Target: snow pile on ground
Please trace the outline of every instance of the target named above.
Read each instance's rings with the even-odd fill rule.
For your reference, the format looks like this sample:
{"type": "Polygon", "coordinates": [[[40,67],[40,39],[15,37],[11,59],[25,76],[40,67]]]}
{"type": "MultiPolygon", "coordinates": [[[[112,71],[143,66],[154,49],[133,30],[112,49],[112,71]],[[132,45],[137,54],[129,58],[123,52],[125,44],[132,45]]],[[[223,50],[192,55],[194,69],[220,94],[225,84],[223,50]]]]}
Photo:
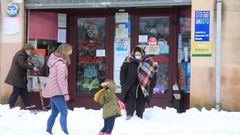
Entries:
{"type": "MultiPolygon", "coordinates": [[[[209,111],[205,109],[203,109],[200,111],[194,108],[186,111],[186,113],[178,114],[175,109],[169,108],[164,109],[156,107],[146,109],[143,120],[135,116],[129,120],[125,120],[125,111],[122,111],[123,116],[116,119],[115,126],[112,135],[240,135],[240,112],[231,112],[221,111],[219,112],[213,109],[209,111]]],[[[0,105],[0,127],[1,135],[45,135],[46,123],[51,111],[34,113],[30,111],[26,110],[22,110],[18,107],[11,109],[9,109],[8,105],[0,105]]],[[[102,115],[102,110],[96,110],[81,108],[75,108],[73,111],[69,110],[68,119],[68,127],[70,135],[97,135],[98,131],[102,128],[103,124],[102,115]]],[[[57,118],[53,130],[54,135],[62,135],[62,133],[59,122],[59,118],[57,118]]]]}

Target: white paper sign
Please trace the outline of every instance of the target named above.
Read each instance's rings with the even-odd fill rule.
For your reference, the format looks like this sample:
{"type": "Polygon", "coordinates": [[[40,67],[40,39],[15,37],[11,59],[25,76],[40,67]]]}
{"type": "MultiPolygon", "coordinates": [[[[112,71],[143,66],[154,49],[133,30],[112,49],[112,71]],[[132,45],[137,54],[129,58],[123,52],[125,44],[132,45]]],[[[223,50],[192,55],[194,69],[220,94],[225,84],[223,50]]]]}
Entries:
{"type": "Polygon", "coordinates": [[[188,62],[188,47],[184,47],[184,56],[185,62],[188,62]]]}
{"type": "Polygon", "coordinates": [[[23,0],[12,0],[13,3],[23,3],[23,0]]]}
{"type": "Polygon", "coordinates": [[[128,22],[128,17],[129,19],[128,14],[129,13],[116,13],[115,15],[115,19],[116,23],[123,23],[128,22]]]}
{"type": "Polygon", "coordinates": [[[58,27],[61,28],[66,28],[67,24],[66,26],[67,20],[67,15],[65,14],[58,14],[58,27]]]}
{"type": "Polygon", "coordinates": [[[96,56],[99,57],[105,57],[105,49],[97,49],[96,52],[96,56]]]}
{"type": "Polygon", "coordinates": [[[60,43],[66,43],[66,29],[58,29],[58,35],[57,42],[60,43]]]}
{"type": "Polygon", "coordinates": [[[149,42],[148,41],[148,35],[139,35],[139,43],[149,42]]]}
{"type": "Polygon", "coordinates": [[[20,30],[20,22],[19,17],[4,17],[3,20],[3,34],[8,35],[10,35],[19,34],[20,30]]]}

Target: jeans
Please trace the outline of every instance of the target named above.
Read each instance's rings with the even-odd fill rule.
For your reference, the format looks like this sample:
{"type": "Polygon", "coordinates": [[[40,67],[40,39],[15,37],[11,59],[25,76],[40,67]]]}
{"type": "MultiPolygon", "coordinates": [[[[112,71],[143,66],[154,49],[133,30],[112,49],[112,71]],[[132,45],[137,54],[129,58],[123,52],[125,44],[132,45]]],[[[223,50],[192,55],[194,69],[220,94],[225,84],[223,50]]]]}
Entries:
{"type": "Polygon", "coordinates": [[[51,110],[51,114],[48,119],[47,124],[47,132],[51,134],[52,134],[52,129],[55,122],[55,120],[59,112],[61,114],[60,117],[60,124],[62,129],[65,134],[68,134],[67,123],[67,117],[68,109],[65,99],[64,101],[64,96],[53,96],[55,97],[51,97],[50,100],[51,110]]]}
{"type": "Polygon", "coordinates": [[[115,120],[115,116],[111,116],[113,117],[105,118],[104,121],[104,126],[101,131],[102,132],[106,133],[110,133],[110,135],[112,131],[114,126],[115,120]]]}
{"type": "Polygon", "coordinates": [[[30,106],[30,101],[27,94],[27,89],[23,88],[20,88],[13,86],[13,90],[9,98],[9,101],[8,101],[10,108],[13,108],[15,105],[16,101],[18,98],[18,96],[20,96],[22,100],[25,107],[30,106]]]}

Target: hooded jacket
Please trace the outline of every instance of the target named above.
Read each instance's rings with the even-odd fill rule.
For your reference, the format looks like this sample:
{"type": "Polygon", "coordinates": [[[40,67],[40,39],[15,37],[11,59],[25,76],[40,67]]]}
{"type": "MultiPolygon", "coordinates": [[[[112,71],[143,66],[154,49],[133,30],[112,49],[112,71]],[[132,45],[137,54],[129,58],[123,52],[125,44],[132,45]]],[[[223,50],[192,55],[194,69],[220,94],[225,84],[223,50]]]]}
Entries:
{"type": "Polygon", "coordinates": [[[27,61],[28,57],[29,57],[24,49],[19,51],[15,54],[15,55],[13,59],[11,67],[9,72],[6,78],[5,83],[9,84],[15,87],[22,88],[26,89],[27,87],[27,70],[29,69],[33,69],[33,66],[28,64],[27,61]]]}
{"type": "Polygon", "coordinates": [[[121,116],[121,112],[117,102],[117,98],[115,94],[116,88],[116,87],[112,81],[111,80],[107,86],[108,87],[101,90],[95,94],[94,99],[97,103],[98,102],[103,105],[103,118],[104,118],[113,117],[111,116],[119,117],[121,116]]]}
{"type": "Polygon", "coordinates": [[[68,71],[66,61],[62,58],[58,56],[56,56],[53,52],[50,56],[47,64],[50,70],[50,71],[47,82],[45,88],[42,92],[43,97],[48,98],[59,95],[67,95],[68,93],[68,71]]]}

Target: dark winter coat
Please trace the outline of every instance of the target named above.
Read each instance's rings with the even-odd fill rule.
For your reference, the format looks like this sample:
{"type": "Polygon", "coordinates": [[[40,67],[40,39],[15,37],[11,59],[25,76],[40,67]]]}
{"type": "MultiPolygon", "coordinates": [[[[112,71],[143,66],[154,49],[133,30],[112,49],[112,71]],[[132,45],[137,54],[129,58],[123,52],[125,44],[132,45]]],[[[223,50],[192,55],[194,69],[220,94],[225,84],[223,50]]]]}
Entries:
{"type": "MultiPolygon", "coordinates": [[[[137,72],[138,66],[138,62],[123,62],[122,67],[121,65],[120,76],[120,82],[122,90],[123,101],[126,102],[126,95],[128,91],[132,91],[136,90],[139,83],[138,78],[137,72]]],[[[148,103],[150,102],[152,95],[154,86],[156,85],[156,76],[155,74],[151,80],[150,80],[149,97],[147,97],[148,99],[147,98],[148,103]]]]}
{"type": "Polygon", "coordinates": [[[11,67],[5,81],[5,83],[9,84],[15,87],[22,88],[27,88],[27,70],[29,69],[33,69],[33,66],[28,64],[27,62],[28,56],[25,50],[19,50],[15,55],[13,59],[11,67]]]}

